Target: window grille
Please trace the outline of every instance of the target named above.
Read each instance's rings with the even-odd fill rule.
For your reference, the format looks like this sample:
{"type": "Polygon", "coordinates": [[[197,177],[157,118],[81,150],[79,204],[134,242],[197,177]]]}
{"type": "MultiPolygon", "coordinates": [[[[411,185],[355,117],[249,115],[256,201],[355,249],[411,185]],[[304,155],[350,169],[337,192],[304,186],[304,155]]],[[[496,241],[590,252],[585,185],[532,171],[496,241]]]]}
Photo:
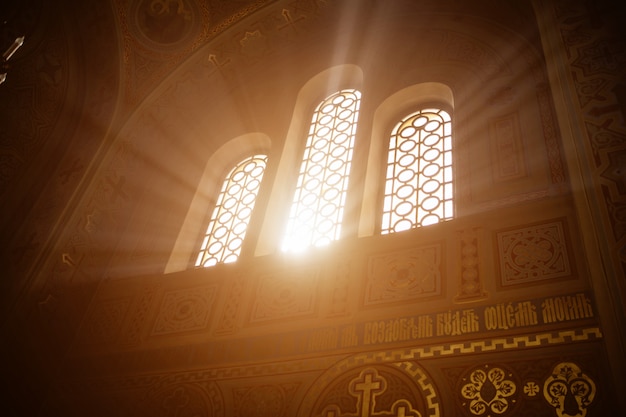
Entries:
{"type": "Polygon", "coordinates": [[[267,162],[267,155],[255,155],[245,159],[235,166],[226,177],[213,212],[195,264],[197,266],[208,267],[220,263],[229,263],[234,262],[238,259],[255,203],[267,162]]]}
{"type": "Polygon", "coordinates": [[[421,110],[406,117],[397,124],[391,133],[388,155],[381,230],[382,235],[428,225],[451,219],[454,211],[453,198],[451,117],[445,110],[430,108],[421,110]]]}
{"type": "Polygon", "coordinates": [[[287,225],[287,231],[282,250],[297,251],[309,246],[322,246],[340,237],[341,227],[352,157],[357,122],[360,104],[360,91],[352,89],[340,91],[326,98],[315,110],[312,119],[292,205],[287,225]]]}

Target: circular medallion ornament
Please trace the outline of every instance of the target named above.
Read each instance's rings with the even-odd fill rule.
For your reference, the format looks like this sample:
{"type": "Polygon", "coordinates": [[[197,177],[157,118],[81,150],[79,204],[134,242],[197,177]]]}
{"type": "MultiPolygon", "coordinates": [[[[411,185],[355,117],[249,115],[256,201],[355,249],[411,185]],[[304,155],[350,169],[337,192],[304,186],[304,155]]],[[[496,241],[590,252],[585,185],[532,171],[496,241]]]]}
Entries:
{"type": "Polygon", "coordinates": [[[585,417],[596,395],[596,387],[595,383],[589,376],[585,374],[577,364],[570,362],[563,362],[554,367],[552,373],[544,383],[543,392],[545,398],[551,406],[555,408],[557,416],[562,417],[570,416],[585,417]]]}
{"type": "Polygon", "coordinates": [[[502,367],[496,366],[484,365],[484,366],[473,368],[467,371],[462,379],[460,388],[461,404],[468,415],[479,417],[494,417],[500,415],[509,415],[517,402],[518,390],[518,384],[513,375],[502,367]]]}
{"type": "Polygon", "coordinates": [[[400,416],[411,417],[440,416],[439,405],[436,391],[429,378],[421,368],[413,363],[406,362],[402,363],[383,365],[367,365],[347,370],[331,379],[327,380],[323,376],[314,387],[324,387],[320,390],[314,389],[306,395],[312,399],[312,406],[309,408],[307,399],[302,403],[307,405],[300,415],[320,417],[369,416],[400,416]]]}
{"type": "Polygon", "coordinates": [[[174,48],[186,43],[196,36],[201,26],[197,6],[188,0],[140,0],[135,3],[133,10],[135,25],[139,40],[151,49],[174,48]]]}

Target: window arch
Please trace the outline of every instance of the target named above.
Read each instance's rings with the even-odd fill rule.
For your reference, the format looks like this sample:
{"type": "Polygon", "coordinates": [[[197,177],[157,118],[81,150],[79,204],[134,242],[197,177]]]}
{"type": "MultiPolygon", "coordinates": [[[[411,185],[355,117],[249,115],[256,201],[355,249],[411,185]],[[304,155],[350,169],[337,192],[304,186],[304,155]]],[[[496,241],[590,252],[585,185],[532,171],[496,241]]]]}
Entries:
{"type": "Polygon", "coordinates": [[[283,244],[283,250],[296,251],[308,246],[321,246],[339,238],[347,190],[360,104],[360,91],[353,89],[345,89],[329,96],[318,105],[313,114],[288,222],[286,235],[283,244]]]}
{"type": "MultiPolygon", "coordinates": [[[[395,155],[390,158],[390,131],[397,131],[402,125],[402,121],[407,121],[419,118],[414,112],[407,115],[408,109],[445,110],[449,116],[454,108],[453,92],[447,85],[436,82],[426,82],[407,87],[393,94],[384,100],[375,110],[372,122],[371,137],[361,203],[361,214],[359,219],[358,232],[359,237],[371,236],[377,233],[390,233],[390,226],[383,226],[383,212],[394,205],[385,207],[385,196],[394,194],[391,191],[388,195],[386,187],[391,186],[393,190],[393,183],[387,184],[388,178],[393,178],[393,174],[388,174],[390,164],[395,166],[395,155]],[[405,117],[398,122],[399,114],[405,117]]],[[[409,206],[406,204],[400,207],[400,212],[405,213],[401,210],[409,206]]],[[[453,184],[449,184],[448,191],[453,190],[453,184]]],[[[447,154],[451,162],[451,153],[447,154]]],[[[417,216],[413,223],[417,224],[417,216]]],[[[401,158],[400,153],[397,158],[401,158]]],[[[447,171],[451,174],[451,169],[447,171]]]]}
{"type": "Polygon", "coordinates": [[[425,108],[407,116],[397,123],[392,132],[389,142],[381,230],[382,234],[392,233],[432,224],[452,218],[453,214],[452,138],[450,115],[444,110],[436,108],[425,108]]]}
{"type": "Polygon", "coordinates": [[[236,261],[239,256],[267,163],[267,155],[253,155],[239,162],[229,173],[224,180],[217,202],[214,208],[194,266],[206,267],[219,263],[230,263],[236,261]]]}
{"type": "MultiPolygon", "coordinates": [[[[200,247],[207,224],[207,211],[216,206],[219,195],[224,184],[225,177],[241,162],[252,155],[267,155],[271,148],[271,140],[267,135],[257,132],[251,132],[231,139],[218,148],[208,159],[186,215],[163,273],[170,273],[184,270],[194,266],[197,261],[200,247]]],[[[244,243],[243,251],[247,250],[248,243],[244,243]]]]}
{"type": "Polygon", "coordinates": [[[278,158],[276,172],[273,171],[273,184],[266,208],[254,255],[261,256],[275,253],[283,247],[284,242],[283,238],[290,215],[290,209],[293,205],[294,193],[294,178],[299,174],[303,159],[304,140],[311,131],[312,127],[311,111],[320,103],[320,98],[328,97],[339,91],[350,89],[359,89],[363,83],[363,72],[357,65],[345,64],[332,67],[320,72],[307,81],[299,91],[295,102],[294,109],[283,147],[278,158]]]}

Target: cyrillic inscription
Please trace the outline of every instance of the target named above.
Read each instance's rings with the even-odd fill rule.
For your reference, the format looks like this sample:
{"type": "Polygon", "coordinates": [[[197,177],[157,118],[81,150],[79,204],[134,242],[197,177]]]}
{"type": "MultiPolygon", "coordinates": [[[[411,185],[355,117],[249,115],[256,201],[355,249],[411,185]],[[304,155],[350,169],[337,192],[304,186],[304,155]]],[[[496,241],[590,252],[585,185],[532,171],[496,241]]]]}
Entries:
{"type": "Polygon", "coordinates": [[[300,337],[304,338],[307,352],[311,352],[352,347],[362,345],[370,345],[425,340],[440,337],[456,337],[471,334],[513,330],[541,325],[587,319],[594,317],[591,301],[585,293],[498,304],[405,317],[371,321],[302,332],[300,337]]]}

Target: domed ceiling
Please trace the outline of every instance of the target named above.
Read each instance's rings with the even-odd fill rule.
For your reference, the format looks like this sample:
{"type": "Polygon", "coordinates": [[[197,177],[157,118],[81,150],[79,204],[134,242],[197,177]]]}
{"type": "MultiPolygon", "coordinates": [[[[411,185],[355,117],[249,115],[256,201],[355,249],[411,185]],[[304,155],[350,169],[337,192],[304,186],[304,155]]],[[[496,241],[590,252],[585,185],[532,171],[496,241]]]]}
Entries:
{"type": "Polygon", "coordinates": [[[21,181],[33,176],[36,156],[63,138],[61,146],[65,149],[86,103],[98,104],[93,122],[105,127],[112,115],[112,103],[120,98],[126,108],[137,103],[170,71],[203,44],[223,30],[271,1],[202,1],[178,0],[90,1],[69,5],[37,0],[9,1],[0,6],[1,39],[0,47],[4,52],[15,38],[23,35],[26,39],[23,45],[8,63],[6,80],[0,91],[0,122],[3,127],[0,131],[0,196],[16,187],[23,189],[21,181]]]}
{"type": "Polygon", "coordinates": [[[97,167],[99,155],[103,155],[111,139],[142,100],[179,65],[203,45],[242,19],[273,2],[244,0],[126,0],[67,2],[52,2],[44,0],[8,0],[0,4],[0,49],[3,53],[18,36],[25,36],[25,42],[4,66],[7,77],[0,87],[0,198],[4,201],[0,223],[0,236],[10,249],[1,256],[9,275],[22,278],[3,282],[2,293],[15,295],[25,283],[24,277],[31,275],[37,265],[34,261],[64,224],[63,214],[71,211],[73,198],[80,194],[81,186],[97,167]]]}

